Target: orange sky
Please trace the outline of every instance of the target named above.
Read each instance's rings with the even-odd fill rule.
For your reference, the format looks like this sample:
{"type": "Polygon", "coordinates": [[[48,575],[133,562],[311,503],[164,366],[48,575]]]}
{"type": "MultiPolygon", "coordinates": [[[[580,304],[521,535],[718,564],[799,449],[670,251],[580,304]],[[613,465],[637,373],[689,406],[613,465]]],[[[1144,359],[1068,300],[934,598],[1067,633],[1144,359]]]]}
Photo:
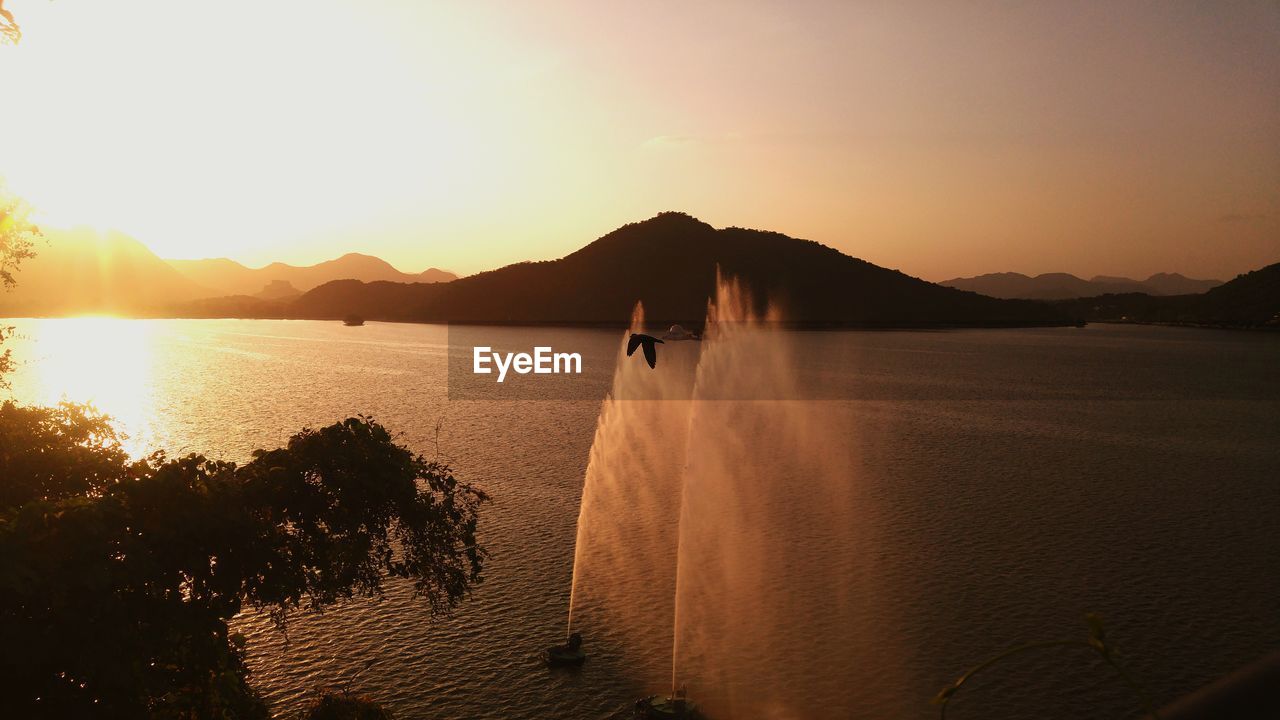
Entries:
{"type": "Polygon", "coordinates": [[[0,47],[0,79],[4,84],[0,176],[40,208],[47,224],[86,224],[124,229],[168,257],[228,256],[255,265],[274,260],[308,264],[352,250],[376,254],[411,272],[433,265],[468,273],[520,260],[556,257],[623,223],[678,208],[714,224],[767,228],[820,241],[867,260],[934,280],[1001,270],[1141,276],[1160,271],[1224,278],[1280,259],[1280,6],[1274,2],[1190,3],[647,2],[431,3],[414,0],[203,2],[180,0],[8,0],[26,31],[21,47],[0,47]]]}

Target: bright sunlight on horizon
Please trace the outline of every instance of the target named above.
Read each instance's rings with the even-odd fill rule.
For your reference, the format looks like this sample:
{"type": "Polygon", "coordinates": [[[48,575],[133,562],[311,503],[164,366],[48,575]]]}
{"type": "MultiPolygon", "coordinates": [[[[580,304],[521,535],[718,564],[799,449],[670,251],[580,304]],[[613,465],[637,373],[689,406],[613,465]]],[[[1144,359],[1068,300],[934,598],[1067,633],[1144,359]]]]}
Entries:
{"type": "Polygon", "coordinates": [[[168,258],[230,257],[254,266],[277,260],[305,265],[354,251],[376,255],[407,271],[440,266],[466,274],[522,260],[557,258],[615,227],[674,208],[720,226],[747,225],[812,239],[873,262],[933,280],[998,271],[1146,275],[1163,271],[1223,279],[1280,259],[1280,24],[1280,7],[1265,1],[1210,8],[1192,3],[1072,5],[805,3],[786,8],[743,3],[604,5],[583,2],[483,5],[382,0],[344,2],[198,3],[170,0],[9,0],[25,31],[21,46],[0,47],[6,145],[0,176],[36,207],[45,225],[119,228],[168,258]]]}

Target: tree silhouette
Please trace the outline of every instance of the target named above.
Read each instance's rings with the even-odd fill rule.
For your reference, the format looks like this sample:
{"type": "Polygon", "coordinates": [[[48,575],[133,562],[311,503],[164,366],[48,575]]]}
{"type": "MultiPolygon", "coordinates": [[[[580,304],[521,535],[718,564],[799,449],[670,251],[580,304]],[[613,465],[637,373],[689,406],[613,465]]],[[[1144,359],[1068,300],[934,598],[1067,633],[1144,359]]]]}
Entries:
{"type": "Polygon", "coordinates": [[[230,632],[227,622],[244,609],[262,609],[282,626],[291,610],[319,611],[347,598],[378,598],[388,577],[408,579],[433,613],[448,612],[480,581],[484,551],[476,544],[477,512],[486,495],[458,478],[447,465],[425,459],[396,444],[389,432],[370,418],[356,417],[319,430],[303,429],[282,448],[259,452],[244,466],[193,456],[170,460],[159,454],[132,464],[111,440],[95,433],[95,420],[66,405],[59,409],[23,408],[7,403],[0,410],[0,476],[24,481],[0,509],[0,662],[0,717],[266,718],[266,707],[248,681],[243,638],[230,632]]]}
{"type": "MultiPolygon", "coordinates": [[[[0,180],[0,291],[9,290],[16,282],[13,274],[24,259],[34,257],[33,240],[40,235],[39,229],[29,221],[30,207],[20,198],[8,192],[4,184],[0,180]]],[[[0,389],[8,388],[5,377],[12,369],[12,360],[10,351],[6,349],[0,355],[0,389]]],[[[12,327],[0,327],[0,345],[11,332],[12,327]]],[[[11,21],[11,15],[3,9],[3,0],[0,0],[0,14],[11,21]]]]}

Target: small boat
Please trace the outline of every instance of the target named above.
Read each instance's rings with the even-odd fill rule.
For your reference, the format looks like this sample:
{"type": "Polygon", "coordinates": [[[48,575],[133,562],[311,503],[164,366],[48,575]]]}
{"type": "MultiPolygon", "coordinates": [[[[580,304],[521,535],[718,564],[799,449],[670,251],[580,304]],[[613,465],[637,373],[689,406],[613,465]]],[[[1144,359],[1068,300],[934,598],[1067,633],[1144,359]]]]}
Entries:
{"type": "Polygon", "coordinates": [[[682,686],[674,695],[667,697],[649,696],[636,702],[634,717],[646,720],[689,720],[700,717],[696,705],[687,699],[685,690],[682,686]]]}
{"type": "Polygon", "coordinates": [[[581,665],[586,659],[586,653],[581,649],[582,639],[580,633],[573,633],[565,645],[554,646],[543,651],[542,658],[550,666],[570,666],[581,665]]]}
{"type": "Polygon", "coordinates": [[[554,647],[544,651],[542,655],[543,659],[548,665],[555,666],[573,666],[580,665],[585,661],[587,656],[581,649],[575,650],[571,650],[561,647],[554,647]]]}
{"type": "Polygon", "coordinates": [[[344,325],[349,326],[361,326],[365,323],[363,317],[354,314],[346,316],[343,320],[344,325]]]}
{"type": "Polygon", "coordinates": [[[663,334],[662,339],[668,341],[694,341],[702,339],[698,334],[690,332],[678,324],[670,326],[666,333],[663,334]]]}

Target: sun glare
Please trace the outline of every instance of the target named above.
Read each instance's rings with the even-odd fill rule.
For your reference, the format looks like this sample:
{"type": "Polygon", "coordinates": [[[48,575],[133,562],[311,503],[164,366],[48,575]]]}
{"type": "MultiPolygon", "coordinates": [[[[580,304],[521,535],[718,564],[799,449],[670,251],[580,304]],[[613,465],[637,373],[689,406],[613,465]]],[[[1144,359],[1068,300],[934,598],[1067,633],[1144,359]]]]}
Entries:
{"type": "Polygon", "coordinates": [[[124,445],[131,455],[138,456],[146,451],[146,438],[150,436],[150,425],[155,416],[153,405],[154,322],[101,316],[86,316],[72,318],[43,320],[21,329],[26,341],[20,345],[24,351],[17,381],[27,388],[17,388],[41,405],[65,401],[90,404],[114,419],[116,427],[128,435],[124,445]]]}
{"type": "Polygon", "coordinates": [[[354,5],[290,1],[265,4],[234,24],[234,37],[228,36],[227,19],[192,11],[190,4],[142,0],[22,4],[24,44],[0,53],[6,107],[24,107],[1,118],[6,136],[23,139],[7,145],[1,171],[48,225],[117,228],[137,237],[165,257],[190,257],[289,242],[388,219],[426,201],[449,201],[455,179],[464,175],[469,131],[455,109],[463,105],[402,57],[378,17],[354,5]]]}

